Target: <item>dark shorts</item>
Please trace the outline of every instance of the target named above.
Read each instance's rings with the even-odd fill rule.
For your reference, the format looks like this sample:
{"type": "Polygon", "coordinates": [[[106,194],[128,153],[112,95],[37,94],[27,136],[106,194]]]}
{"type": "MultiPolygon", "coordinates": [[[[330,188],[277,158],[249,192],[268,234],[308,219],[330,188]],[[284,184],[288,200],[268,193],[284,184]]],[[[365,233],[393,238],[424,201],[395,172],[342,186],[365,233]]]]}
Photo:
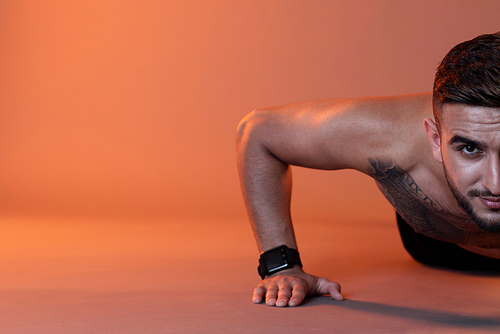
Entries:
{"type": "Polygon", "coordinates": [[[413,228],[397,213],[397,221],[403,244],[406,249],[414,259],[425,264],[433,265],[455,269],[464,270],[500,271],[500,259],[495,259],[470,252],[452,243],[437,240],[415,232],[413,228]]]}

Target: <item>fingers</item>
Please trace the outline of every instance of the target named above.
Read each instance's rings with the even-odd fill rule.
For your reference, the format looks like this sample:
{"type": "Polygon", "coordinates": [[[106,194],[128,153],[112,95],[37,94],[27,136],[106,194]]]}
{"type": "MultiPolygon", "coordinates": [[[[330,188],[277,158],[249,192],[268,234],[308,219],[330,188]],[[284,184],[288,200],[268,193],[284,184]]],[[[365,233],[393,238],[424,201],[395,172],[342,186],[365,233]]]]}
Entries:
{"type": "Polygon", "coordinates": [[[340,285],[325,278],[320,278],[305,274],[304,278],[293,276],[284,276],[280,275],[266,279],[259,284],[254,290],[252,299],[254,303],[261,303],[265,301],[266,305],[282,307],[289,306],[299,306],[307,295],[322,295],[329,294],[333,300],[345,300],[341,293],[341,289],[340,285]]]}
{"type": "Polygon", "coordinates": [[[292,294],[292,290],[290,286],[288,285],[284,285],[280,287],[278,291],[278,298],[276,302],[276,306],[283,307],[288,305],[289,304],[289,300],[292,294]]]}
{"type": "Polygon", "coordinates": [[[262,284],[266,281],[264,281],[255,288],[253,293],[252,300],[252,301],[257,304],[263,302],[265,297],[266,304],[270,305],[271,306],[275,305],[276,297],[277,297],[278,289],[276,285],[270,285],[262,284]]]}
{"type": "Polygon", "coordinates": [[[266,288],[260,285],[254,289],[252,300],[255,304],[262,303],[264,297],[266,293],[266,288]]]}
{"type": "Polygon", "coordinates": [[[266,305],[271,306],[285,307],[286,306],[298,306],[305,298],[307,289],[302,279],[286,277],[277,277],[277,278],[265,280],[254,289],[252,300],[255,303],[261,303],[265,300],[266,305]]]}
{"type": "Polygon", "coordinates": [[[279,289],[277,285],[275,284],[273,284],[269,287],[268,288],[266,296],[266,305],[270,306],[274,306],[276,303],[276,301],[279,289]]]}
{"type": "Polygon", "coordinates": [[[295,284],[292,291],[292,295],[288,303],[289,306],[296,306],[300,305],[306,296],[306,291],[307,291],[306,287],[302,284],[295,284]]]}
{"type": "Polygon", "coordinates": [[[338,283],[334,282],[331,281],[325,278],[318,278],[317,286],[317,290],[315,294],[321,295],[328,294],[330,295],[332,299],[342,301],[340,300],[344,300],[344,298],[341,293],[341,287],[338,283]]]}

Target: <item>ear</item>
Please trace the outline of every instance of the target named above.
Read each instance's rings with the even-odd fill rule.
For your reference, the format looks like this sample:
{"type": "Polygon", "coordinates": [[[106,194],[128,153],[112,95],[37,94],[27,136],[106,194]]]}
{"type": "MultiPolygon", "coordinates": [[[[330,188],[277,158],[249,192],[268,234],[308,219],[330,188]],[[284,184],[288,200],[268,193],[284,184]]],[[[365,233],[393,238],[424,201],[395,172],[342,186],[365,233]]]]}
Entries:
{"type": "Polygon", "coordinates": [[[437,127],[436,123],[431,119],[430,118],[426,118],[424,122],[425,128],[426,131],[429,139],[434,158],[439,162],[441,163],[443,162],[441,150],[441,140],[437,127]]]}

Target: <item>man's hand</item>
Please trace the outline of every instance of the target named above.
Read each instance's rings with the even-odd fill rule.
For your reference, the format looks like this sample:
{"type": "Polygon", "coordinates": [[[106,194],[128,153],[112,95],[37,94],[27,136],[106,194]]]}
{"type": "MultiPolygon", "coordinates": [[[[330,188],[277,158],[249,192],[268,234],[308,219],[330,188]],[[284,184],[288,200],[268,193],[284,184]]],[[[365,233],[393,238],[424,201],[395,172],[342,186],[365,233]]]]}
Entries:
{"type": "Polygon", "coordinates": [[[339,300],[344,299],[340,292],[340,285],[325,278],[318,277],[304,273],[301,267],[296,267],[286,270],[284,270],[277,274],[261,281],[254,291],[252,299],[254,303],[261,303],[265,300],[266,305],[271,306],[298,306],[304,299],[308,295],[322,295],[329,294],[332,299],[339,300]]]}

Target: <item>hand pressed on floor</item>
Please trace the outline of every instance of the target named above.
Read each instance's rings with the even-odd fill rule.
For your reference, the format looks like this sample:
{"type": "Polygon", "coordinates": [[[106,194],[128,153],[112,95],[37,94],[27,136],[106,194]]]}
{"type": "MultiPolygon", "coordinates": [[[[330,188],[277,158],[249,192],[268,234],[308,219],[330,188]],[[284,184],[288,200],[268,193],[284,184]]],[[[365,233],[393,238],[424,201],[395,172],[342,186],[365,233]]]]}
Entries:
{"type": "Polygon", "coordinates": [[[267,306],[296,306],[300,305],[306,296],[329,294],[333,300],[342,300],[344,299],[340,292],[341,288],[339,284],[322,277],[318,277],[304,273],[300,267],[295,267],[290,269],[281,271],[280,273],[265,279],[255,288],[252,299],[254,303],[262,303],[264,300],[267,306]]]}

